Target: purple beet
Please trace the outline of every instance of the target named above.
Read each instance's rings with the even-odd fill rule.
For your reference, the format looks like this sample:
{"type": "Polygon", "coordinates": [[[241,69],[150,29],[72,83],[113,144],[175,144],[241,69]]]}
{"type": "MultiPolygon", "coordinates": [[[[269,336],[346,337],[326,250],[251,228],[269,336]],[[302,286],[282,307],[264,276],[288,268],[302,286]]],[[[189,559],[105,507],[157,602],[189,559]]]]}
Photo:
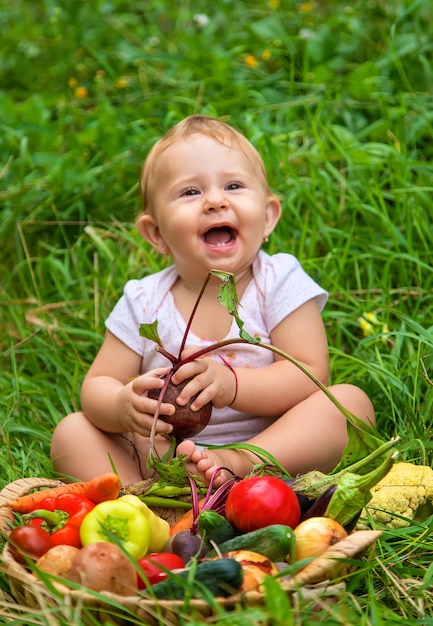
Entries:
{"type": "MultiPolygon", "coordinates": [[[[189,408],[196,396],[192,397],[188,404],[184,406],[177,405],[176,399],[190,379],[188,379],[177,385],[175,385],[170,382],[166,390],[163,398],[163,402],[172,403],[176,408],[175,412],[172,416],[160,415],[160,419],[173,425],[173,430],[171,434],[178,441],[195,436],[204,429],[210,419],[212,411],[212,403],[210,402],[205,405],[198,411],[193,411],[189,408]]],[[[159,399],[160,389],[155,389],[148,392],[148,396],[153,399],[159,399]]]]}

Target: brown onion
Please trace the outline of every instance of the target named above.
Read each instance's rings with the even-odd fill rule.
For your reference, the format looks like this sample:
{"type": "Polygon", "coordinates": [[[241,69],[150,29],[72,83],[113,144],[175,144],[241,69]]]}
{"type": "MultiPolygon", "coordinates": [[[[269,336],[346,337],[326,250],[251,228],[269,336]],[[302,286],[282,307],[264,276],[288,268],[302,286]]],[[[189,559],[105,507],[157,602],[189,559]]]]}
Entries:
{"type": "Polygon", "coordinates": [[[240,549],[227,552],[222,556],[231,558],[237,561],[241,564],[243,572],[243,582],[240,591],[249,591],[258,587],[264,580],[266,576],[274,576],[278,574],[278,568],[272,561],[263,555],[254,551],[240,549]]]}
{"type": "Polygon", "coordinates": [[[328,548],[346,537],[348,532],[336,521],[330,518],[324,517],[311,517],[302,522],[294,529],[294,533],[296,541],[296,561],[319,556],[326,552],[328,548]]]}

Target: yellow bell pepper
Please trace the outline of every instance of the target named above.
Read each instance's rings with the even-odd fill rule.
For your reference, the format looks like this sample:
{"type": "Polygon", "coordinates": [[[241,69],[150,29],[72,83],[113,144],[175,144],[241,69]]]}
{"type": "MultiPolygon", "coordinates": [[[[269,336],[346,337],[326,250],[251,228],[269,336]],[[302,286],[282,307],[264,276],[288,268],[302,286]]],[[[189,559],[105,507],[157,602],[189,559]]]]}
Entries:
{"type": "Polygon", "coordinates": [[[150,525],[144,513],[127,501],[121,502],[120,499],[103,501],[96,505],[84,518],[80,527],[80,538],[83,546],[100,541],[104,541],[113,543],[120,542],[128,553],[135,558],[140,558],[147,553],[151,534],[150,525]]]}
{"type": "Polygon", "coordinates": [[[170,526],[167,521],[157,515],[137,496],[130,494],[119,497],[119,501],[125,501],[137,507],[144,515],[149,523],[150,533],[150,537],[148,551],[150,553],[163,551],[164,547],[170,536],[170,526]]]}

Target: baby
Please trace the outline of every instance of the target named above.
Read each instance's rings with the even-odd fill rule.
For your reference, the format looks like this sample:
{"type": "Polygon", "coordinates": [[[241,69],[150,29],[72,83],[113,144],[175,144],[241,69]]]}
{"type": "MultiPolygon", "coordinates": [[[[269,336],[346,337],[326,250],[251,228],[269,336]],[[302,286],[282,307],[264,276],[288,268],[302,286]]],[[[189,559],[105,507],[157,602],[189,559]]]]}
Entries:
{"type": "MultiPolygon", "coordinates": [[[[328,294],[305,272],[295,257],[285,253],[269,255],[260,248],[275,228],[281,215],[281,202],[270,189],[263,161],[253,145],[231,126],[208,116],[193,115],[180,122],[155,144],[144,163],[141,177],[142,211],[136,222],[140,234],[160,255],[169,255],[173,264],[158,273],[128,282],[120,299],[106,321],[106,336],[83,382],[81,396],[82,411],[64,417],[54,431],[51,452],[54,467],[61,475],[85,480],[111,470],[113,463],[124,485],[146,477],[149,442],[157,401],[148,397],[149,390],[163,387],[161,377],[169,371],[167,359],[155,349],[155,344],[139,335],[139,325],[158,320],[158,331],[166,350],[177,355],[189,316],[211,268],[233,273],[241,306],[239,312],[248,333],[294,357],[326,385],[328,380],[328,346],[321,312],[328,294]]],[[[181,406],[198,394],[191,407],[196,411],[209,401],[214,405],[210,424],[193,440],[181,441],[176,452],[187,456],[187,469],[208,483],[216,467],[223,466],[244,477],[258,460],[253,453],[225,448],[207,449],[207,445],[246,442],[264,449],[293,475],[315,469],[327,472],[337,464],[347,441],[346,419],[332,401],[296,366],[272,352],[250,344],[234,344],[183,365],[173,376],[173,384],[191,378],[176,401],[181,406]]],[[[222,282],[212,277],[195,314],[183,356],[219,340],[240,336],[234,319],[216,298],[222,282]]],[[[368,397],[359,387],[341,383],[328,388],[345,408],[368,424],[374,425],[374,409],[368,397]]],[[[168,437],[155,436],[155,445],[160,455],[169,448],[168,437]]],[[[155,432],[160,435],[170,434],[172,426],[158,419],[155,432]]],[[[174,405],[162,402],[159,414],[169,416],[174,412],[174,405]]]]}

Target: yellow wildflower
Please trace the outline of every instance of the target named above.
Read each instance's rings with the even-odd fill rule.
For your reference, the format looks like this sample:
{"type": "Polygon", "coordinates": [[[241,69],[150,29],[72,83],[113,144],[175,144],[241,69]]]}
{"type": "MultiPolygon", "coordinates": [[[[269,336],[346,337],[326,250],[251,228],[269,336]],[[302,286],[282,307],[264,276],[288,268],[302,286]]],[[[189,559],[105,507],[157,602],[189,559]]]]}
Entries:
{"type": "Polygon", "coordinates": [[[76,78],[74,77],[70,77],[68,81],[68,86],[73,89],[74,88],[76,87],[78,82],[76,78]]]}
{"type": "Polygon", "coordinates": [[[390,338],[386,336],[390,333],[390,330],[387,324],[383,324],[382,327],[382,333],[383,335],[381,339],[382,343],[386,344],[393,345],[393,344],[390,338]]]}
{"type": "Polygon", "coordinates": [[[80,86],[75,89],[75,96],[80,99],[84,99],[88,97],[88,91],[87,87],[83,86],[80,86]]]}
{"type": "Polygon", "coordinates": [[[280,4],[279,0],[269,0],[269,7],[272,9],[278,9],[280,5],[280,4]]]}
{"type": "Polygon", "coordinates": [[[376,325],[380,324],[380,323],[377,317],[374,313],[370,312],[367,312],[363,314],[363,316],[366,320],[372,324],[376,325]]]}
{"type": "Polygon", "coordinates": [[[262,58],[264,61],[268,61],[271,58],[272,54],[271,50],[267,49],[265,49],[262,53],[262,58]]]}
{"type": "Polygon", "coordinates": [[[311,2],[305,2],[300,5],[300,11],[304,13],[308,13],[312,11],[313,7],[313,3],[311,2]]]}
{"type": "MultiPolygon", "coordinates": [[[[366,337],[382,333],[380,334],[387,335],[390,331],[388,325],[384,323],[379,320],[375,313],[369,312],[365,312],[362,316],[358,318],[358,322],[363,332],[364,337],[366,337]]],[[[388,338],[384,336],[382,340],[385,344],[388,340],[388,338]]]]}
{"type": "Polygon", "coordinates": [[[125,77],[119,77],[116,81],[116,87],[120,89],[123,89],[127,87],[129,82],[127,78],[125,77]]]}
{"type": "Polygon", "coordinates": [[[375,332],[373,325],[366,320],[365,317],[362,316],[358,318],[358,322],[360,326],[363,333],[364,337],[372,336],[375,332]]]}
{"type": "Polygon", "coordinates": [[[244,62],[247,67],[254,68],[258,66],[258,62],[255,56],[251,54],[245,55],[244,62]]]}

